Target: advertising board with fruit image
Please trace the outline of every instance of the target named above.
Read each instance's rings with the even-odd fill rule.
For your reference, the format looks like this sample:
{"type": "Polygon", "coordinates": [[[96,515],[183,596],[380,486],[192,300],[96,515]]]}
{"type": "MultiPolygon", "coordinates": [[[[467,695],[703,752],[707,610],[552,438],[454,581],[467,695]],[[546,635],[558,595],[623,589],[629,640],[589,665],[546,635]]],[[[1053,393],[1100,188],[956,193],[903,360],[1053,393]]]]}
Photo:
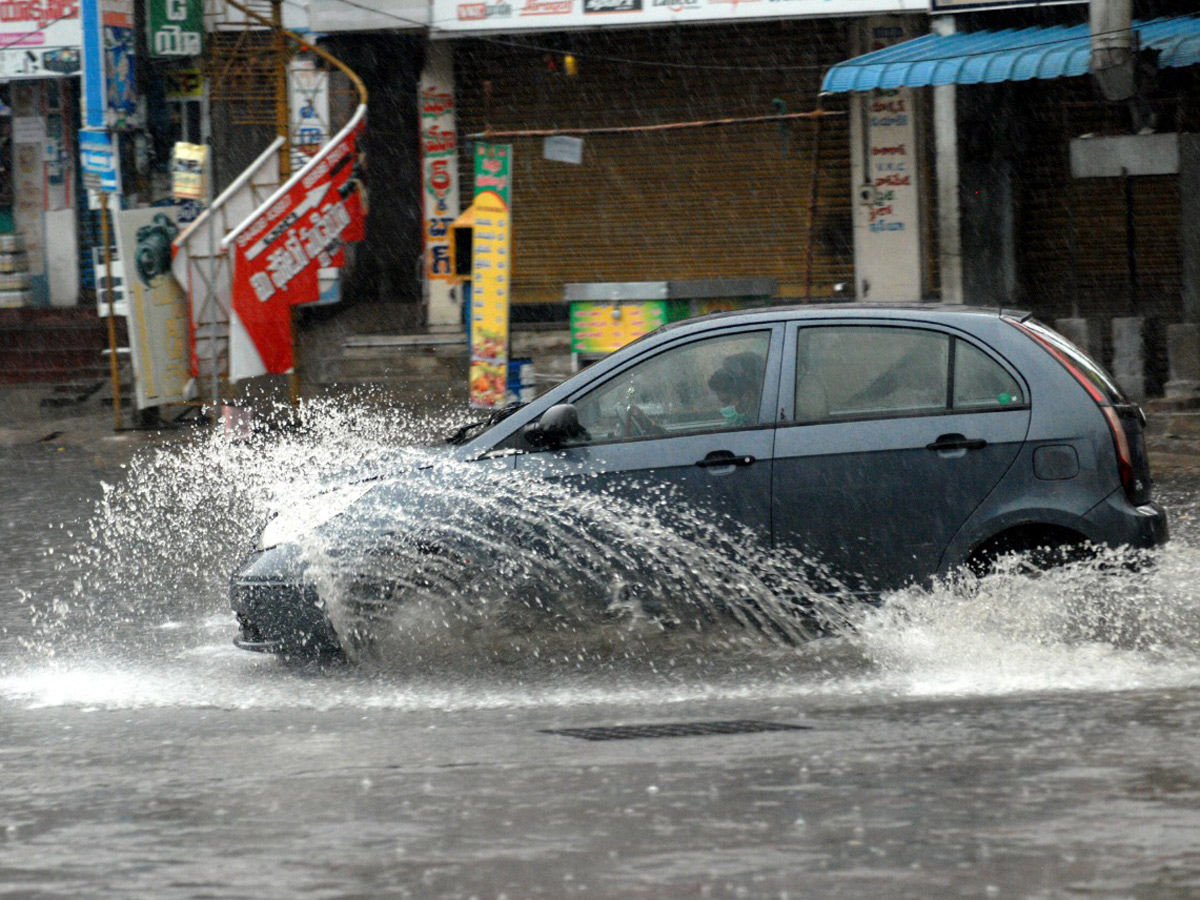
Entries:
{"type": "Polygon", "coordinates": [[[472,247],[471,304],[470,312],[471,358],[469,389],[471,406],[496,409],[507,404],[507,376],[509,349],[509,317],[511,257],[511,215],[508,201],[510,186],[511,146],[476,144],[475,173],[475,218],[472,247]]]}

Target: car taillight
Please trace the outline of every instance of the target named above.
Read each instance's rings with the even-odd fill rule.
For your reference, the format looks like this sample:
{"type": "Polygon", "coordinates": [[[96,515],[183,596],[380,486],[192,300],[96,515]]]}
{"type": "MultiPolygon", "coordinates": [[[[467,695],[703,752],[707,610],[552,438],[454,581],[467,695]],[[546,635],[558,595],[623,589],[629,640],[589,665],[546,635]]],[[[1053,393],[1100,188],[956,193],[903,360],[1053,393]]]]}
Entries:
{"type": "Polygon", "coordinates": [[[1109,425],[1117,455],[1118,470],[1123,489],[1128,499],[1132,502],[1137,502],[1141,487],[1137,478],[1127,436],[1116,409],[1110,405],[1104,405],[1101,409],[1109,425]]]}
{"type": "Polygon", "coordinates": [[[1056,359],[1089,394],[1100,409],[1109,427],[1116,454],[1120,481],[1127,498],[1132,502],[1138,502],[1142,487],[1137,476],[1128,437],[1117,410],[1112,403],[1069,357],[1035,331],[1026,327],[1020,321],[1011,323],[1035,341],[1056,359]]]}

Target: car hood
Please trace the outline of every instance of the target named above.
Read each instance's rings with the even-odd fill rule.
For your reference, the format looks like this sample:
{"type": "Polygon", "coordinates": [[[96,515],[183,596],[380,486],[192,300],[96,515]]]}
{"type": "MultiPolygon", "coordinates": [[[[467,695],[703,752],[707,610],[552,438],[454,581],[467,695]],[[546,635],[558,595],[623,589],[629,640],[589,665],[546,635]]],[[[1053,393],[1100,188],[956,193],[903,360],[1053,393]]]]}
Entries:
{"type": "Polygon", "coordinates": [[[465,508],[503,507],[504,475],[512,475],[510,470],[499,471],[495,465],[473,462],[469,456],[448,447],[404,450],[326,475],[300,498],[289,498],[264,527],[258,541],[260,551],[314,538],[328,551],[347,548],[382,534],[419,533],[462,519],[465,508]]]}

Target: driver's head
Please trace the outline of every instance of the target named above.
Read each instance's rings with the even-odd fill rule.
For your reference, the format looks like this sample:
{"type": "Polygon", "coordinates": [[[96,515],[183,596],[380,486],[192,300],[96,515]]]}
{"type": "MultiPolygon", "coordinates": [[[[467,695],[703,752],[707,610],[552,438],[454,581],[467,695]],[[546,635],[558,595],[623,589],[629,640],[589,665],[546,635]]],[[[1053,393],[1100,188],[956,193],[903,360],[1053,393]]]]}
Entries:
{"type": "Polygon", "coordinates": [[[739,401],[756,396],[763,380],[764,361],[761,356],[753,352],[747,351],[728,356],[709,379],[708,386],[724,405],[736,405],[739,401]]]}

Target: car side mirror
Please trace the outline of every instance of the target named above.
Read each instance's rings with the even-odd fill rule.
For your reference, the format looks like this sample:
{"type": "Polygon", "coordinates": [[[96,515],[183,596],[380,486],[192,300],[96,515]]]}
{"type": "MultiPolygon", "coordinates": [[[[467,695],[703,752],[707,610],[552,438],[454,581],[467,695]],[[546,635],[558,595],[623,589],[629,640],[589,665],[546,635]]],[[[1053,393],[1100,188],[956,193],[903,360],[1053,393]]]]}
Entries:
{"type": "Polygon", "coordinates": [[[579,421],[577,409],[570,402],[553,406],[546,410],[538,420],[526,426],[523,433],[526,440],[532,447],[556,449],[570,439],[588,437],[588,433],[579,421]]]}

